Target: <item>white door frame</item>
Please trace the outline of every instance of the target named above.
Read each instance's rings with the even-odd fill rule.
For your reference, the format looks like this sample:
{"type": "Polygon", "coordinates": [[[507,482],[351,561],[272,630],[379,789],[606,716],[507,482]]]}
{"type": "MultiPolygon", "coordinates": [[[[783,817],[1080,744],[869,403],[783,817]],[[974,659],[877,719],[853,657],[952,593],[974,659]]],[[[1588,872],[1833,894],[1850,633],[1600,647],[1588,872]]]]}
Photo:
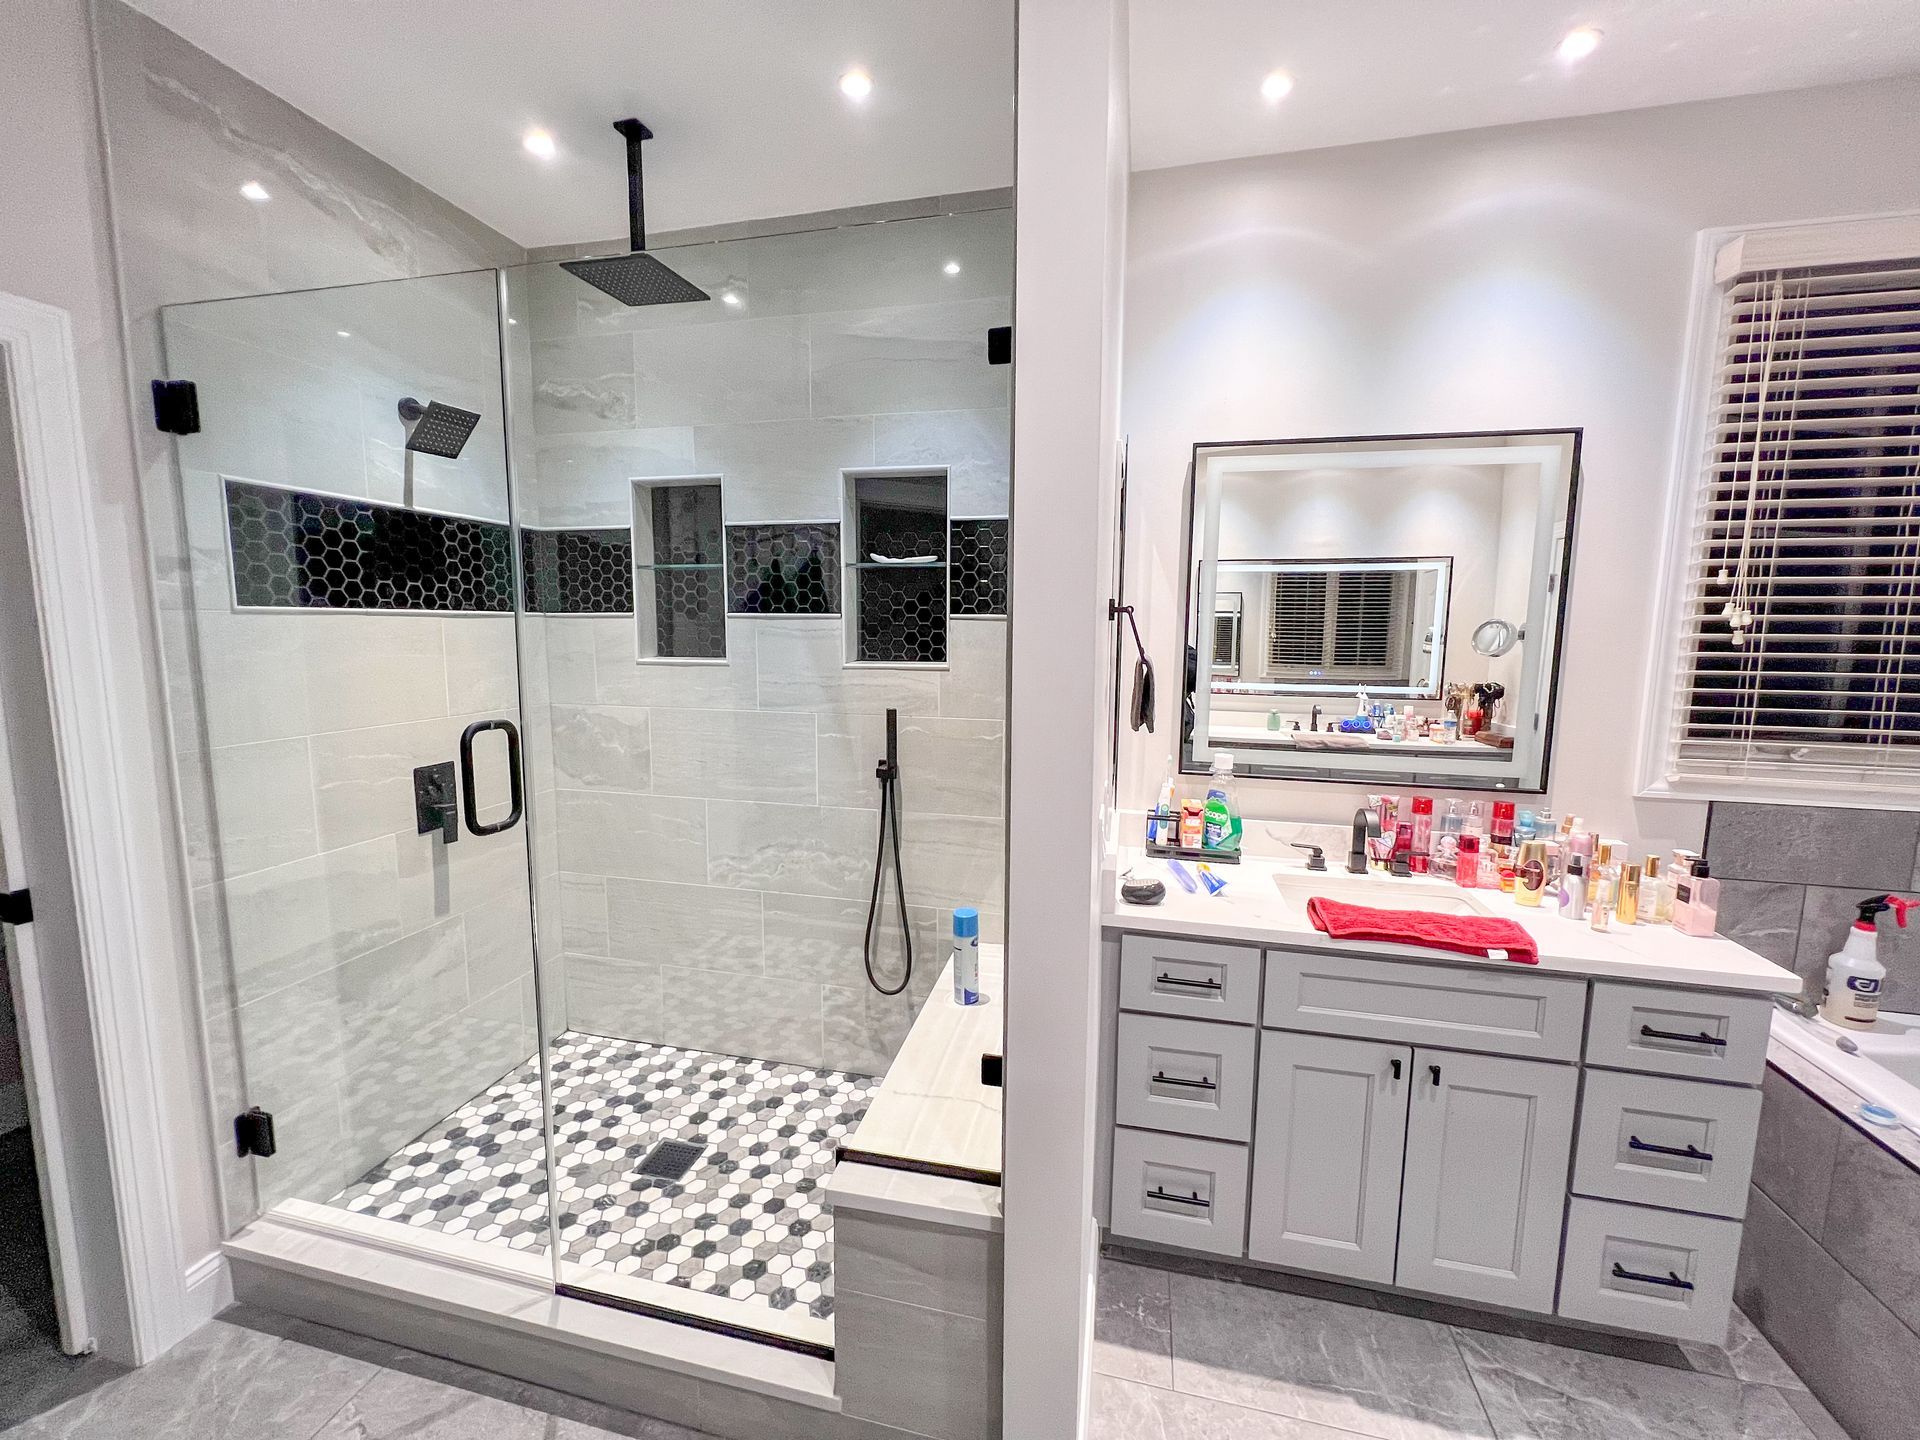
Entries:
{"type": "Polygon", "coordinates": [[[48,1154],[52,1205],[64,1304],[82,1323],[81,1345],[137,1365],[156,1357],[200,1323],[181,1250],[176,1186],[160,1098],[156,998],[143,960],[166,947],[143,943],[128,843],[118,725],[126,679],[110,666],[92,472],[86,454],[79,372],[68,314],[42,303],[0,292],[0,366],[5,366],[20,470],[20,488],[64,821],[87,1014],[72,1003],[48,1007],[44,973],[24,988],[36,1094],[59,1118],[41,1140],[48,1154]]]}

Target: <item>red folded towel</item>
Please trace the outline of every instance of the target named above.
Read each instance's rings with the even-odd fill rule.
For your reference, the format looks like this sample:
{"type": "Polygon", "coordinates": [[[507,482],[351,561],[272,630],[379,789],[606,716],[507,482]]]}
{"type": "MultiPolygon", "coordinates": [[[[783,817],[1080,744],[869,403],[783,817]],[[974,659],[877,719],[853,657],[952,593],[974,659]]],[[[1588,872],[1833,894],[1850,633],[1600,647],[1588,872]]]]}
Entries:
{"type": "Polygon", "coordinates": [[[1308,902],[1307,913],[1315,928],[1335,939],[1354,939],[1404,944],[1487,958],[1504,958],[1518,963],[1538,964],[1538,949],[1530,934],[1516,922],[1505,918],[1448,915],[1430,912],[1374,908],[1315,897],[1308,902]]]}

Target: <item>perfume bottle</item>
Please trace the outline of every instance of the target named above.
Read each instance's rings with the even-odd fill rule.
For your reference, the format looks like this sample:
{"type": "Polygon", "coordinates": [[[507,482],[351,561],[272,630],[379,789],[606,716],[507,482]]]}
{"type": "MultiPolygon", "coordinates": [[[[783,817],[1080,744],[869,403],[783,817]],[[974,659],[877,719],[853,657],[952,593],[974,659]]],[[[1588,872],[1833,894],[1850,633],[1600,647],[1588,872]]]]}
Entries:
{"type": "Polygon", "coordinates": [[[1717,902],[1721,882],[1711,877],[1708,864],[1703,858],[1691,861],[1690,874],[1677,884],[1674,910],[1674,926],[1685,933],[1699,938],[1715,934],[1717,923],[1717,902]]]}
{"type": "Polygon", "coordinates": [[[1660,878],[1660,859],[1658,855],[1650,855],[1645,858],[1638,877],[1637,924],[1656,924],[1660,878]]]}
{"type": "Polygon", "coordinates": [[[1604,932],[1610,929],[1615,907],[1615,896],[1618,871],[1613,859],[1613,847],[1603,843],[1598,845],[1594,873],[1591,881],[1588,916],[1590,928],[1595,931],[1604,932]]]}

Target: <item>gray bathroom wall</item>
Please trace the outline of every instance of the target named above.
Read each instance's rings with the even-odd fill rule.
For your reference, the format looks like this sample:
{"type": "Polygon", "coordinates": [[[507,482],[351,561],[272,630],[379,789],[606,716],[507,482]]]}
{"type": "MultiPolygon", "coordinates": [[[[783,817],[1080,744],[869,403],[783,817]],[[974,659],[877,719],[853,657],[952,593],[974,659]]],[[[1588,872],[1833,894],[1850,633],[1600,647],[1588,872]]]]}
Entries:
{"type": "MultiPolygon", "coordinates": [[[[1809,996],[1818,1001],[1823,989],[1826,957],[1840,946],[1862,900],[1890,892],[1912,894],[1920,880],[1920,812],[1715,802],[1710,809],[1705,852],[1713,874],[1722,880],[1718,930],[1807,978],[1809,996]]],[[[1882,1004],[1891,1010],[1920,1011],[1920,921],[1902,930],[1890,914],[1880,921],[1878,956],[1889,968],[1882,1004]]]]}
{"type": "MultiPolygon", "coordinates": [[[[567,1023],[579,1030],[872,1074],[884,1071],[943,960],[947,910],[962,903],[981,907],[984,934],[999,937],[1004,861],[1005,619],[954,618],[944,665],[849,666],[842,615],[732,616],[724,665],[639,660],[633,616],[546,616],[567,1023]],[[860,958],[879,817],[874,772],[887,707],[900,710],[905,878],[917,957],[916,984],[894,1001],[868,987],[860,958]]],[[[675,267],[725,302],[627,310],[552,264],[527,270],[533,376],[534,483],[520,482],[525,520],[541,526],[628,526],[635,478],[718,476],[727,522],[839,521],[846,469],[908,466],[947,471],[951,516],[1005,516],[1008,490],[1008,371],[986,365],[985,331],[1010,319],[1012,215],[1002,209],[701,245],[660,252],[675,267]]],[[[887,936],[879,954],[885,976],[898,975],[898,938],[887,936]]]]}
{"type": "MultiPolygon", "coordinates": [[[[344,629],[288,631],[280,621],[324,626],[340,617],[268,616],[242,641],[202,587],[214,554],[188,542],[188,498],[208,521],[206,475],[221,471],[348,493],[381,494],[396,461],[378,364],[336,364],[342,322],[312,336],[261,328],[225,337],[203,325],[181,357],[246,398],[206,434],[210,460],[183,488],[168,439],[143,420],[133,430],[169,717],[181,851],[173,858],[180,893],[194,895],[191,947],[197,955],[216,1136],[245,1105],[270,1097],[290,1115],[275,1161],[239,1161],[223,1134],[215,1152],[229,1229],[281,1194],[317,1194],[384,1156],[403,1117],[340,1105],[338,1026],[354,1003],[415,1018],[419,1032],[490,997],[470,993],[463,919],[453,913],[422,929],[405,918],[458,900],[406,882],[393,833],[341,834],[334,824],[352,787],[369,784],[373,755],[348,756],[342,736],[388,741],[382,775],[457,716],[501,702],[511,690],[510,623],[497,617],[355,616],[344,629]],[[275,1055],[288,1084],[243,1073],[239,1004],[278,996],[290,1013],[275,1055]],[[322,785],[334,796],[327,812],[315,804],[322,785]]],[[[120,300],[128,326],[132,410],[148,416],[147,381],[164,373],[159,310],[166,305],[518,264],[520,248],[118,0],[91,0],[120,300]],[[239,193],[252,180],[272,197],[256,204],[239,193]]],[[[426,1104],[439,1087],[421,1079],[454,1052],[427,1045],[416,1051],[421,1071],[388,1070],[389,1107],[416,1084],[426,1104]]],[[[452,366],[429,354],[420,368],[445,377],[452,366]]],[[[388,813],[372,786],[368,813],[388,813]]],[[[362,1079],[371,1096],[379,1064],[362,1079]]],[[[458,854],[479,863],[480,844],[458,854]]]]}

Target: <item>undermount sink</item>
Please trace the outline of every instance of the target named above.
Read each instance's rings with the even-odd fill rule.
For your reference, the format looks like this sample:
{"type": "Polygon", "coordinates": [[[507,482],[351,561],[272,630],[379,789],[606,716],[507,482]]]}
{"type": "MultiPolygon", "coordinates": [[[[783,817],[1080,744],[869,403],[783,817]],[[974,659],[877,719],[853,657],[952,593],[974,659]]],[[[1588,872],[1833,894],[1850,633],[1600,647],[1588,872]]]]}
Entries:
{"type": "Polygon", "coordinates": [[[1309,900],[1318,897],[1357,905],[1455,915],[1485,915],[1493,913],[1463,891],[1434,889],[1384,876],[1377,879],[1324,875],[1276,873],[1273,878],[1280,895],[1304,913],[1309,900]]]}

